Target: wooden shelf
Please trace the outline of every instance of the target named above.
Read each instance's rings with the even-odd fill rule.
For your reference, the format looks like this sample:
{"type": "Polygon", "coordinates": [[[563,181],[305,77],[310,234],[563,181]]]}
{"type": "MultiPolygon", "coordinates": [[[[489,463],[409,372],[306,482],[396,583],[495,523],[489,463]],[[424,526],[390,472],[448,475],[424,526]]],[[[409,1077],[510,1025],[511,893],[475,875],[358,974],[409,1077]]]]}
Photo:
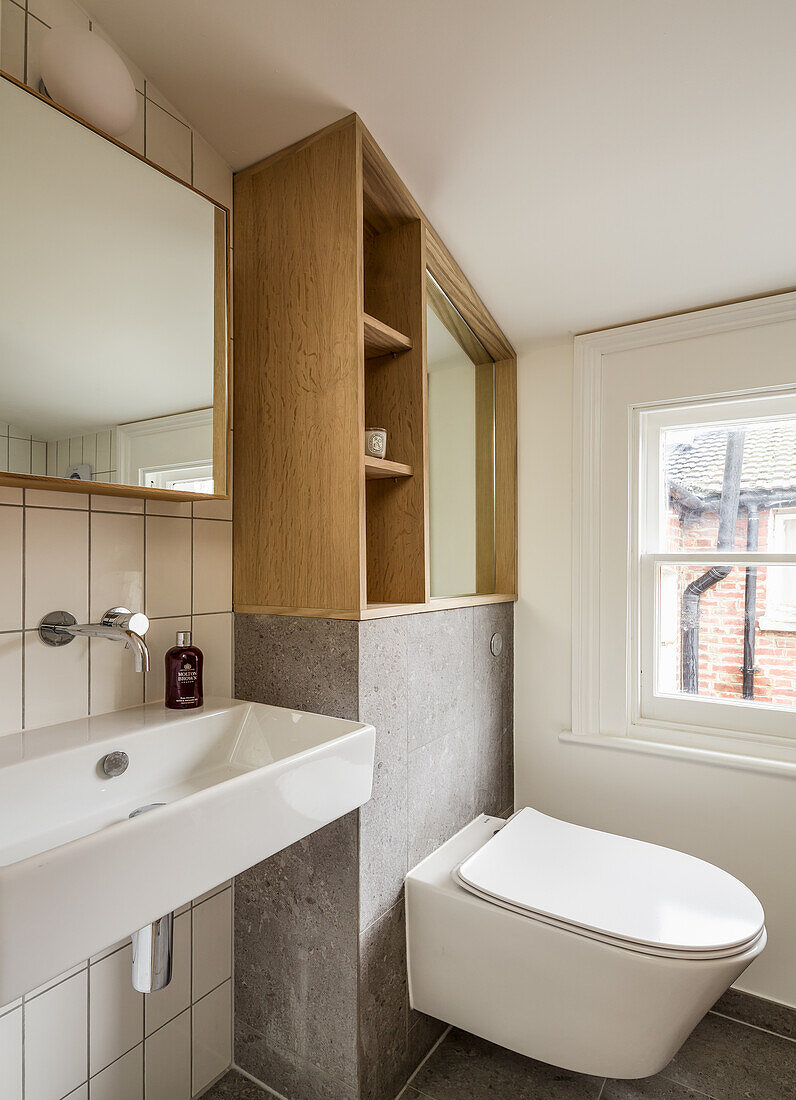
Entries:
{"type": "Polygon", "coordinates": [[[365,313],[364,318],[364,334],[365,358],[370,359],[393,353],[401,353],[412,349],[413,345],[411,340],[407,336],[365,313]]]}
{"type": "Polygon", "coordinates": [[[414,474],[412,466],[403,463],[367,456],[364,458],[366,479],[383,479],[401,477],[410,477],[414,474]]]}

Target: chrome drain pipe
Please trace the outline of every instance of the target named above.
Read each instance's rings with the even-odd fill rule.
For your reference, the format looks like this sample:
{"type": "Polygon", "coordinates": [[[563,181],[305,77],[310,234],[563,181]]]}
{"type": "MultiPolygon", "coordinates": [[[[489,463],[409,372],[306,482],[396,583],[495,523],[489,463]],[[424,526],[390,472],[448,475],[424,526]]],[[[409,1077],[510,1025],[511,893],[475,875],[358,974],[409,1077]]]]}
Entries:
{"type": "MultiPolygon", "coordinates": [[[[132,934],[132,984],[137,991],[143,993],[151,993],[166,987],[171,982],[173,966],[173,934],[174,912],[172,911],[132,934]]],[[[132,818],[164,805],[164,803],[155,803],[140,807],[132,812],[128,817],[132,818]]]]}

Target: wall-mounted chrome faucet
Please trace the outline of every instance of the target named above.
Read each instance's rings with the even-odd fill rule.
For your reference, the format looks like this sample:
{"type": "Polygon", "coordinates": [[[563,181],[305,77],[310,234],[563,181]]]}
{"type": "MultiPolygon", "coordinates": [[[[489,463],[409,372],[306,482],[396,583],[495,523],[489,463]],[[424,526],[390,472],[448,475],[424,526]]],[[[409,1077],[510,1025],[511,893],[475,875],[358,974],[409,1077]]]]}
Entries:
{"type": "Polygon", "coordinates": [[[75,617],[66,611],[51,612],[43,618],[39,626],[39,634],[42,641],[51,646],[62,646],[70,643],[76,636],[103,637],[113,641],[122,641],[133,653],[136,672],[149,671],[150,667],[149,653],[144,636],[149,627],[149,619],[142,613],[133,613],[127,609],[118,607],[107,610],[100,623],[79,625],[75,617]]]}

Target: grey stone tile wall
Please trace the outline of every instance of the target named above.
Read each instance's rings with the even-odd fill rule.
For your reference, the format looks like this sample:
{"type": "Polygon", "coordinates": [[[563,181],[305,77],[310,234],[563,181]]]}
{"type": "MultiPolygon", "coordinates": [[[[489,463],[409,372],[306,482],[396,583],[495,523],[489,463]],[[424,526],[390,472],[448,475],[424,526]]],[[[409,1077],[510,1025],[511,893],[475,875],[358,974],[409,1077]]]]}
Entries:
{"type": "Polygon", "coordinates": [[[372,798],[363,808],[241,875],[237,881],[235,937],[236,1030],[235,1060],[241,1067],[290,1100],[391,1100],[440,1036],[444,1024],[409,1009],[407,986],[403,883],[406,871],[479,813],[499,813],[510,809],[513,796],[513,604],[504,604],[360,622],[236,614],[236,696],[372,722],[377,734],[372,798]],[[500,657],[492,657],[488,643],[497,630],[505,643],[500,657]]]}

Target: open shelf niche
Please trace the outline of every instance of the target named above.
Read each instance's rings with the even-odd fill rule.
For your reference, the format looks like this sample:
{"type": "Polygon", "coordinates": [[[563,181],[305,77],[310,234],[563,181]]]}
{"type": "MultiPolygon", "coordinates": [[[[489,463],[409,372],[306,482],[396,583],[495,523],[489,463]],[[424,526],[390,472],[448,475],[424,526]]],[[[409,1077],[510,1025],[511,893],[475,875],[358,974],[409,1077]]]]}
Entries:
{"type": "Polygon", "coordinates": [[[425,472],[426,403],[425,330],[425,232],[419,218],[380,231],[368,222],[365,208],[364,256],[365,378],[365,428],[384,428],[387,433],[387,457],[376,465],[365,459],[366,495],[365,511],[367,599],[369,604],[416,604],[428,599],[425,472]],[[376,317],[379,346],[385,349],[381,356],[368,357],[368,330],[376,317]]]}

